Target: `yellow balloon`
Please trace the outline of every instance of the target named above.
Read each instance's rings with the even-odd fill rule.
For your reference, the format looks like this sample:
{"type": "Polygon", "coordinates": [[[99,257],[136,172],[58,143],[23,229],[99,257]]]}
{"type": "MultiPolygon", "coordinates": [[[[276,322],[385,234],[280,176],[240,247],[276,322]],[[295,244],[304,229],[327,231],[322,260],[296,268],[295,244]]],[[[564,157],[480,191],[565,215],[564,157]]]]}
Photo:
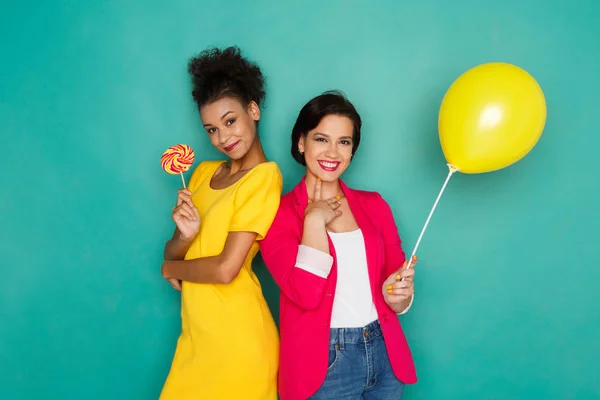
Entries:
{"type": "Polygon", "coordinates": [[[448,163],[463,173],[471,174],[490,172],[504,168],[522,159],[536,144],[541,136],[546,120],[546,101],[542,90],[534,78],[522,68],[506,63],[487,63],[475,67],[465,72],[452,84],[443,98],[439,114],[439,135],[444,155],[448,163]]]}

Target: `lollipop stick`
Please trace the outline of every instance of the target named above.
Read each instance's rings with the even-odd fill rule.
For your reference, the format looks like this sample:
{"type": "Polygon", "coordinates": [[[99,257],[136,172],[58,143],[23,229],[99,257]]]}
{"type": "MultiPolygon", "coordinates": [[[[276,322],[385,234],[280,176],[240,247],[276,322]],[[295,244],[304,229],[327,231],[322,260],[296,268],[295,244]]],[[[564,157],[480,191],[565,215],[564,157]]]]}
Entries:
{"type": "Polygon", "coordinates": [[[454,173],[459,169],[449,164],[448,163],[449,172],[445,181],[436,199],[427,219],[425,223],[419,236],[410,258],[409,257],[408,262],[406,267],[408,270],[411,266],[413,258],[416,254],[418,248],[427,227],[435,210],[444,191],[450,179],[454,173]]]}
{"type": "Polygon", "coordinates": [[[186,186],[184,176],[182,172],[180,172],[181,177],[182,181],[182,183],[185,190],[186,188],[186,186]]]}

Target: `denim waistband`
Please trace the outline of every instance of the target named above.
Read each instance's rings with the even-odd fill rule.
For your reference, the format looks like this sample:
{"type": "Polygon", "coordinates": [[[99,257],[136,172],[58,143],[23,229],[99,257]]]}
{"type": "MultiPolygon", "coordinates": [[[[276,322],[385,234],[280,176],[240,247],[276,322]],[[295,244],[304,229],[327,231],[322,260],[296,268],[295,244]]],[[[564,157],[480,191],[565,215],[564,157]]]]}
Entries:
{"type": "Polygon", "coordinates": [[[330,328],[330,345],[339,345],[340,348],[343,348],[344,344],[369,342],[383,336],[382,335],[381,327],[378,320],[376,320],[363,327],[357,328],[330,328]]]}

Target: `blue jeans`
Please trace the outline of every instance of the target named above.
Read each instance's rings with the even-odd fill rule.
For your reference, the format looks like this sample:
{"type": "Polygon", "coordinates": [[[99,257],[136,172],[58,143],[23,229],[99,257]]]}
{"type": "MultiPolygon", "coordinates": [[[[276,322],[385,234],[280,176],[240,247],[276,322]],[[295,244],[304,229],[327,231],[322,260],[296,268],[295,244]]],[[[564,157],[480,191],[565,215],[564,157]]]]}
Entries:
{"type": "Polygon", "coordinates": [[[329,345],[329,365],[325,381],[316,393],[308,399],[313,400],[325,399],[330,400],[397,400],[401,399],[405,385],[395,377],[390,364],[382,332],[378,321],[374,321],[362,328],[332,328],[329,345]]]}

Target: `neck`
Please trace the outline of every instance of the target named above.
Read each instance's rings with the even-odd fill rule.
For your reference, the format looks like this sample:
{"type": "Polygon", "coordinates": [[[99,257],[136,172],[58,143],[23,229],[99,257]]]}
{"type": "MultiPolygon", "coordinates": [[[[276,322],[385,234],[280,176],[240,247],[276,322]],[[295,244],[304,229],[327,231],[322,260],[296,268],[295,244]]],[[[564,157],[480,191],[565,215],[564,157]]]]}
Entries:
{"type": "MultiPolygon", "coordinates": [[[[321,192],[321,199],[328,199],[337,196],[343,196],[343,192],[340,184],[339,179],[332,181],[322,181],[321,192]]],[[[306,174],[305,183],[307,190],[308,198],[313,200],[314,196],[314,189],[317,182],[317,176],[315,175],[307,169],[306,174]]]]}
{"type": "Polygon", "coordinates": [[[234,160],[230,160],[230,174],[232,175],[240,171],[248,170],[254,167],[259,164],[267,161],[260,139],[256,137],[251,148],[249,150],[242,158],[234,160]]]}

